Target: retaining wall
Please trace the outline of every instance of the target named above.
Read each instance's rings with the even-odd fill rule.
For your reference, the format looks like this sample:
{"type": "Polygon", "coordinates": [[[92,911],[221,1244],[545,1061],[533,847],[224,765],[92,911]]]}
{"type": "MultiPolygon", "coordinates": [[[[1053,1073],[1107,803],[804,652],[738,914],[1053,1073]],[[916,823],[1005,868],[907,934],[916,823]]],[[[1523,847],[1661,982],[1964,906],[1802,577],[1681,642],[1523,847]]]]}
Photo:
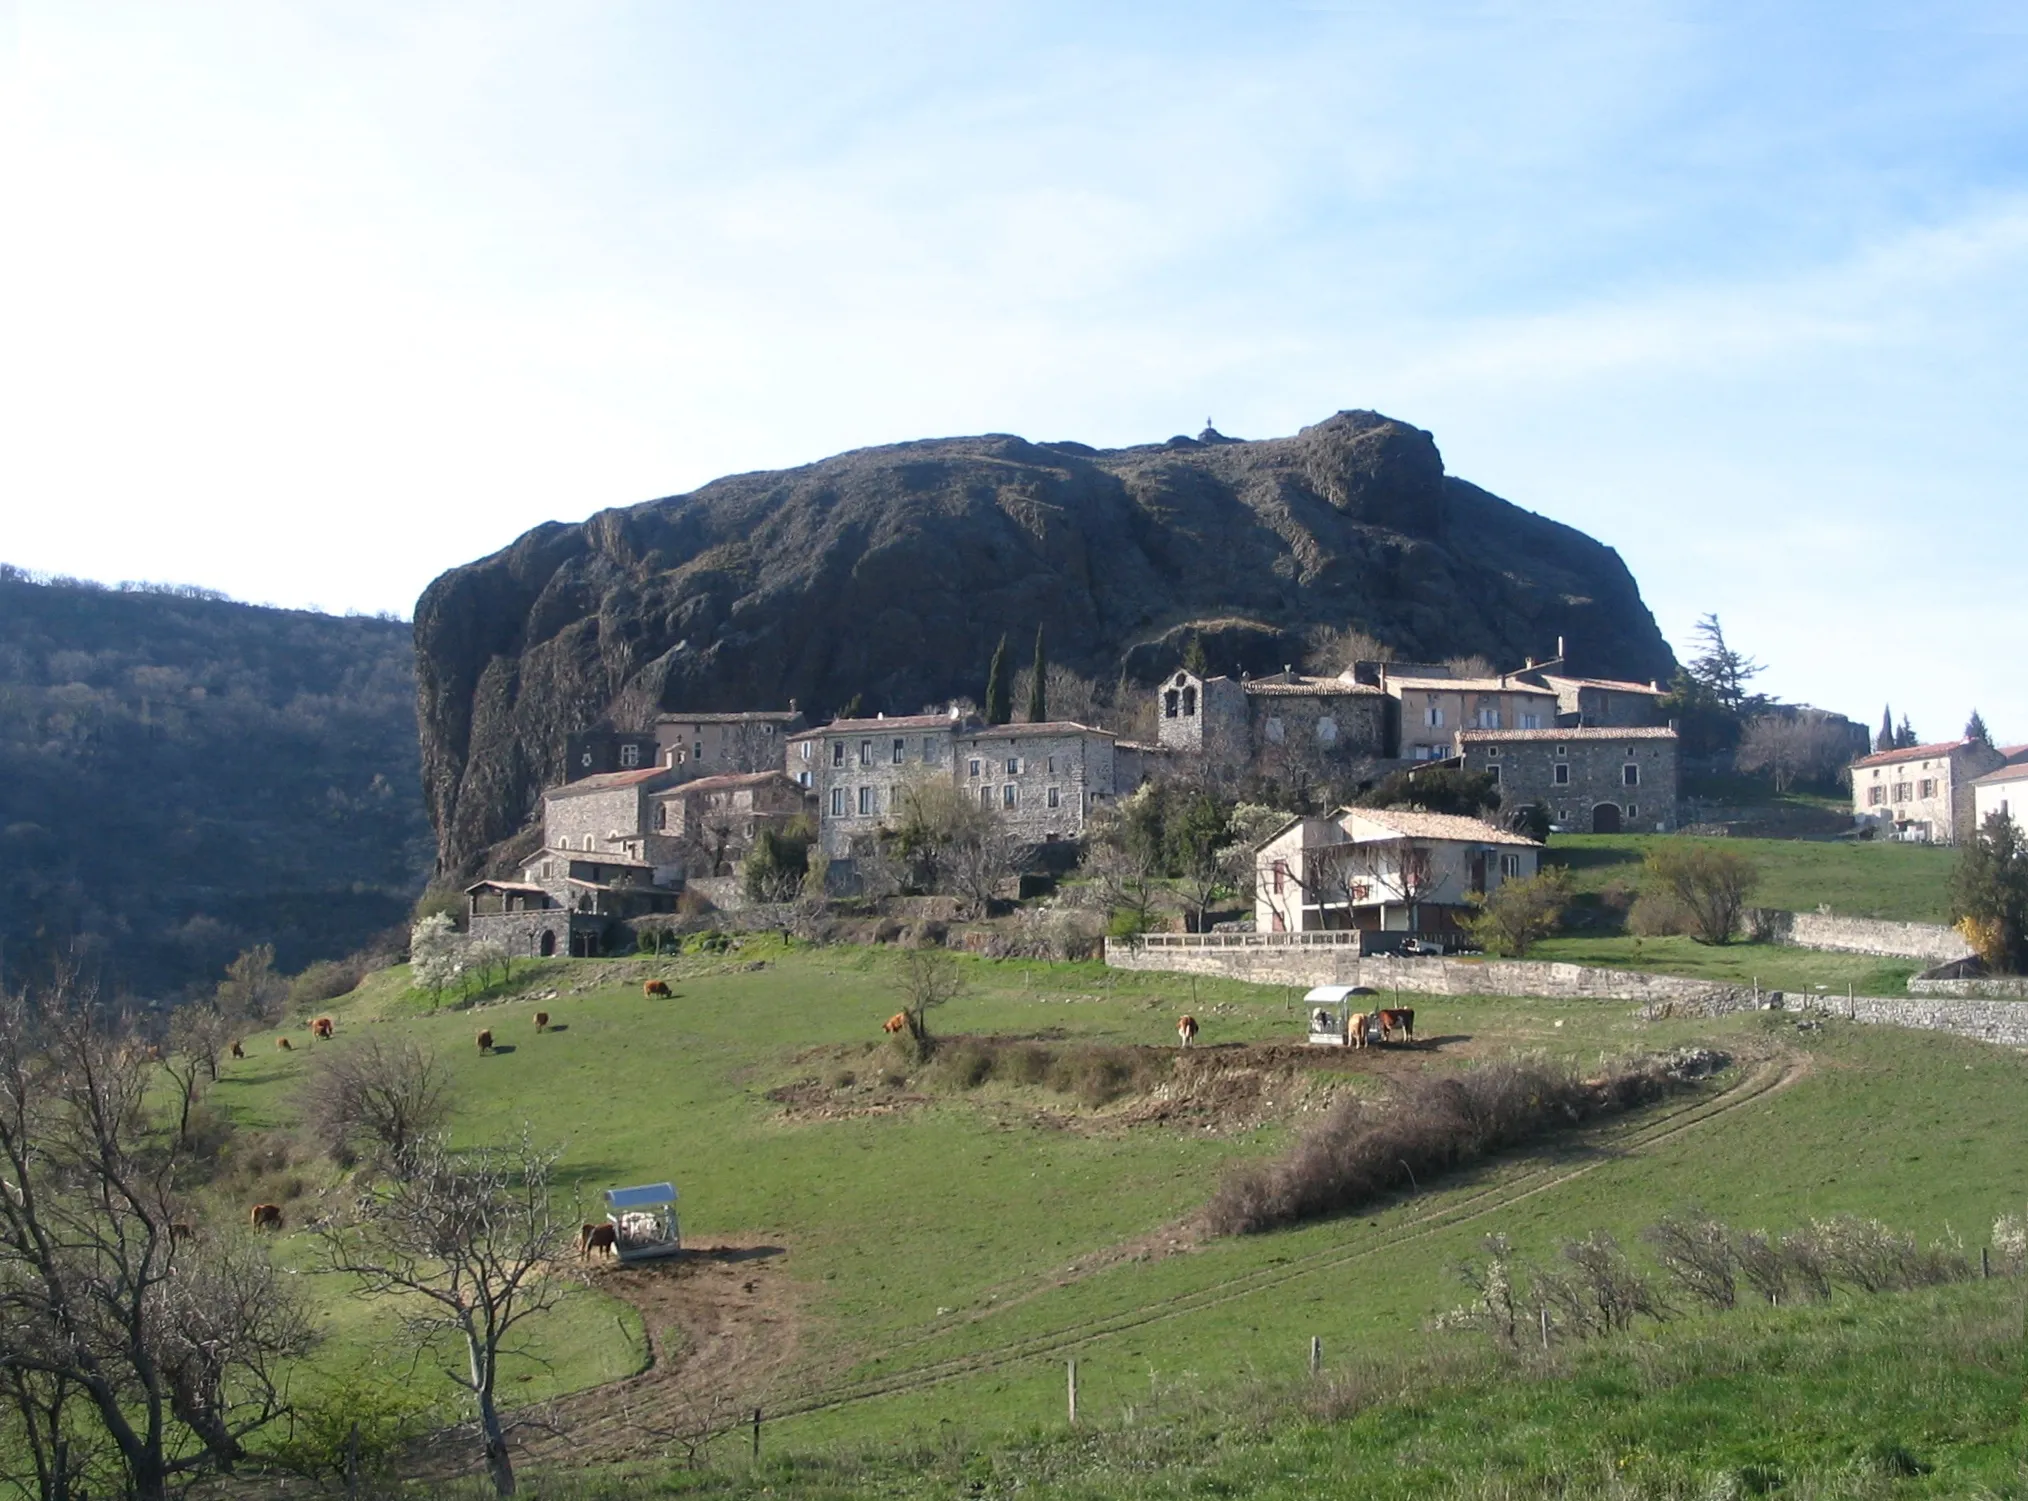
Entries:
{"type": "Polygon", "coordinates": [[[1779,909],[1753,908],[1744,914],[1749,930],[1764,940],[1785,945],[1882,957],[1904,957],[1943,963],[1965,958],[1973,952],[1969,944],[1951,928],[1939,925],[1848,917],[1822,913],[1799,913],[1779,909]]]}
{"type": "Polygon", "coordinates": [[[2012,976],[1931,979],[1918,976],[1908,980],[1908,988],[1912,995],[1927,997],[1981,998],[2011,1000],[2028,1000],[2028,977],[2012,976]]]}
{"type": "MultiPolygon", "coordinates": [[[[1786,1009],[1812,1011],[1863,1023],[1940,1031],[1980,1041],[2015,1047],[2028,1047],[2028,1006],[2018,1001],[1907,997],[1806,998],[1793,993],[1785,998],[1786,1009]]],[[[1649,1020],[1672,1015],[1721,1015],[1752,1007],[1751,995],[1743,1000],[1736,995],[1645,1006],[1642,1015],[1649,1020]]]]}

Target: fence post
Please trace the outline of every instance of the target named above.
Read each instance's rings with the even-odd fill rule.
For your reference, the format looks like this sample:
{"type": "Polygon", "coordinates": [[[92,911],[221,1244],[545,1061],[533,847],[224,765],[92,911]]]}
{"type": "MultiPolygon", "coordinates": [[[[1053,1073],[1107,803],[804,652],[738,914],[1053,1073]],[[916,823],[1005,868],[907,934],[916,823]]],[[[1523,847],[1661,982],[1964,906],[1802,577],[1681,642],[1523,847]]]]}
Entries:
{"type": "Polygon", "coordinates": [[[1309,1373],[1313,1378],[1319,1375],[1321,1370],[1322,1345],[1320,1336],[1313,1335],[1310,1340],[1309,1355],[1309,1373]]]}
{"type": "Polygon", "coordinates": [[[1981,1246],[1981,1257],[1982,1279],[1990,1279],[1990,1248],[1986,1246],[1981,1246]]]}
{"type": "Polygon", "coordinates": [[[757,1462],[760,1456],[761,1445],[762,1408],[756,1407],[753,1411],[751,1422],[752,1431],[751,1446],[752,1458],[757,1462]]]}
{"type": "Polygon", "coordinates": [[[1075,1357],[1070,1357],[1067,1364],[1068,1421],[1074,1428],[1078,1422],[1078,1396],[1077,1363],[1075,1357]]]}
{"type": "Polygon", "coordinates": [[[1539,1311],[1540,1332],[1542,1347],[1545,1352],[1549,1349],[1549,1328],[1547,1311],[1546,1307],[1541,1307],[1539,1311]]]}

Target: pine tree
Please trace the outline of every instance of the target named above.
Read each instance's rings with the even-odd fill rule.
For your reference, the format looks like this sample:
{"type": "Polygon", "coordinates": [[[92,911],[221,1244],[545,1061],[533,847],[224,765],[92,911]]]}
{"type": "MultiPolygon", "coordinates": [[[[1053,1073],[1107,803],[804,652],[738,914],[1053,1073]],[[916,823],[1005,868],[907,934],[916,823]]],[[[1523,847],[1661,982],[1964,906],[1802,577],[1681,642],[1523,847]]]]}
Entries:
{"type": "Polygon", "coordinates": [[[1880,729],[1874,743],[1874,751],[1884,752],[1895,748],[1896,743],[1894,725],[1890,705],[1884,705],[1880,729]]]}
{"type": "Polygon", "coordinates": [[[1011,696],[1011,684],[1006,664],[1007,640],[1003,633],[991,659],[985,695],[984,713],[987,723],[997,725],[1009,723],[1012,717],[1011,696]]]}
{"type": "Polygon", "coordinates": [[[1038,626],[1035,643],[1032,678],[1028,707],[1028,718],[1031,723],[1043,723],[1047,718],[1046,683],[1047,666],[1043,628],[1038,626]]]}
{"type": "Polygon", "coordinates": [[[1908,716],[1904,714],[1895,736],[1896,747],[1905,749],[1917,746],[1920,742],[1908,716]]]}
{"type": "Polygon", "coordinates": [[[1978,710],[1974,707],[1964,729],[1964,736],[1966,740],[1990,743],[1990,736],[1986,725],[1978,710]]]}
{"type": "Polygon", "coordinates": [[[1738,712],[1747,704],[1747,682],[1764,670],[1763,664],[1731,648],[1725,638],[1717,614],[1711,613],[1701,618],[1695,630],[1704,650],[1688,664],[1690,674],[1709,689],[1726,708],[1738,712]]]}
{"type": "Polygon", "coordinates": [[[1209,675],[1209,661],[1200,635],[1193,634],[1186,646],[1183,657],[1183,668],[1201,678],[1209,675]]]}

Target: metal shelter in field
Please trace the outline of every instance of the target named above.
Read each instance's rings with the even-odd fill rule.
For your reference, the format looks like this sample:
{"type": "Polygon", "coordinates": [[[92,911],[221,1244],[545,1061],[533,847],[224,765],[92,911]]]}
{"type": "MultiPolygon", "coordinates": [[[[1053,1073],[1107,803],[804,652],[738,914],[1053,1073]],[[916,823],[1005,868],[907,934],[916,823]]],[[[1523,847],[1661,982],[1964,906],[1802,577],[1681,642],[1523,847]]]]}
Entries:
{"type": "Polygon", "coordinates": [[[643,1261],[676,1254],[682,1249],[676,1209],[678,1193],[672,1182],[604,1190],[603,1196],[609,1221],[614,1229],[616,1255],[621,1262],[643,1261]]]}
{"type": "Polygon", "coordinates": [[[1302,999],[1308,1018],[1308,1043],[1320,1046],[1348,1046],[1352,1045],[1351,1018],[1363,1012],[1367,1015],[1367,1041],[1375,1038],[1370,1006],[1363,1003],[1361,998],[1370,997],[1377,999],[1377,992],[1366,986],[1324,985],[1312,989],[1302,999]]]}

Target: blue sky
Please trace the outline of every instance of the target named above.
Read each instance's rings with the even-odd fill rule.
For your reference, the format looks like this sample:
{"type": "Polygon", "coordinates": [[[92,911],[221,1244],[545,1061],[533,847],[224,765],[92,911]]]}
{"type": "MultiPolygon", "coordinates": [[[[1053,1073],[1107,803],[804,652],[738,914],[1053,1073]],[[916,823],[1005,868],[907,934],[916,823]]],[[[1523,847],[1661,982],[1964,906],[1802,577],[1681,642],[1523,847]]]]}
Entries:
{"type": "Polygon", "coordinates": [[[2017,5],[1250,5],[114,4],[27,2],[9,16],[4,133],[25,235],[8,235],[10,434],[0,449],[0,559],[57,573],[196,582],[259,601],[406,612],[428,579],[530,527],[871,443],[981,430],[1124,445],[1216,423],[1237,436],[1283,435],[1343,407],[1374,407],[1433,430],[1451,471],[1619,547],[1679,650],[1706,609],[1769,667],[1764,687],[1875,720],[1888,699],[1928,737],[1954,734],[1975,702],[2000,736],[2028,741],[2028,683],[2021,677],[2028,322],[2028,12],[2017,5]]]}

